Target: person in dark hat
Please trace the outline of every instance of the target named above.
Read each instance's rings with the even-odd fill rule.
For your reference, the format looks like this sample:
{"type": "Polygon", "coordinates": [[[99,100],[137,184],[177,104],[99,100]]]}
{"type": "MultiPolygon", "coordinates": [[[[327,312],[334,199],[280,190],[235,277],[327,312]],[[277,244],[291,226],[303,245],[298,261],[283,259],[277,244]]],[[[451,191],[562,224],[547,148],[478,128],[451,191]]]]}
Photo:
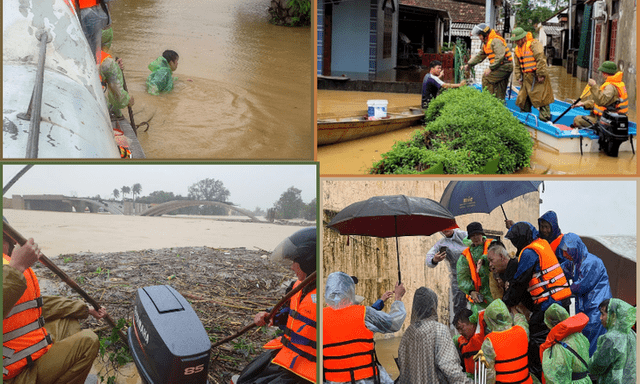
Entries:
{"type": "Polygon", "coordinates": [[[538,237],[537,231],[533,225],[527,222],[518,222],[511,227],[505,237],[510,240],[517,249],[517,270],[509,282],[502,299],[508,307],[514,307],[521,302],[528,303],[532,312],[529,322],[530,335],[529,342],[529,363],[531,373],[540,379],[542,371],[539,350],[540,345],[544,342],[549,332],[549,328],[544,324],[544,312],[552,303],[557,303],[569,310],[571,291],[566,278],[555,254],[547,241],[538,237]]]}
{"type": "Polygon", "coordinates": [[[516,104],[522,112],[529,113],[532,111],[532,106],[539,110],[539,117],[541,121],[548,121],[552,118],[549,105],[555,101],[553,92],[548,74],[547,61],[542,44],[522,28],[519,27],[514,29],[511,36],[511,40],[517,44],[514,50],[516,58],[514,62],[514,77],[519,83],[521,87],[516,102],[516,104]]]}
{"type": "Polygon", "coordinates": [[[477,222],[472,222],[467,227],[467,231],[468,237],[471,241],[471,245],[464,250],[459,258],[456,266],[458,287],[466,296],[472,306],[477,306],[476,310],[482,310],[493,300],[490,288],[490,271],[488,261],[486,257],[489,246],[492,240],[486,238],[481,223],[477,222]],[[482,260],[482,264],[478,262],[482,260]]]}
{"type": "Polygon", "coordinates": [[[506,43],[505,39],[501,36],[487,24],[482,23],[475,26],[472,31],[472,36],[478,36],[482,41],[482,46],[480,52],[472,58],[469,61],[463,68],[466,71],[488,58],[490,67],[486,69],[482,77],[482,86],[499,99],[503,100],[505,99],[508,82],[513,70],[512,54],[506,43]]]}
{"type": "Polygon", "coordinates": [[[628,96],[624,82],[622,80],[623,72],[618,70],[617,65],[611,61],[604,61],[598,69],[605,81],[599,88],[595,79],[589,79],[588,84],[590,86],[591,94],[590,99],[578,103],[573,107],[583,107],[584,109],[591,110],[591,114],[587,116],[577,116],[574,120],[572,126],[577,127],[588,127],[596,123],[605,110],[611,110],[616,113],[626,115],[628,112],[628,96]]]}
{"type": "MultiPolygon", "coordinates": [[[[270,319],[268,325],[281,327],[285,334],[263,345],[267,351],[260,355],[246,366],[238,377],[234,377],[236,384],[251,383],[295,383],[316,382],[316,282],[314,281],[295,294],[277,315],[270,319]]],[[[271,256],[272,261],[288,260],[297,278],[291,285],[287,291],[291,290],[298,285],[316,270],[316,227],[310,227],[298,231],[282,241],[273,252],[271,256]]],[[[253,317],[255,325],[260,326],[267,325],[268,312],[260,312],[253,317]]]]}

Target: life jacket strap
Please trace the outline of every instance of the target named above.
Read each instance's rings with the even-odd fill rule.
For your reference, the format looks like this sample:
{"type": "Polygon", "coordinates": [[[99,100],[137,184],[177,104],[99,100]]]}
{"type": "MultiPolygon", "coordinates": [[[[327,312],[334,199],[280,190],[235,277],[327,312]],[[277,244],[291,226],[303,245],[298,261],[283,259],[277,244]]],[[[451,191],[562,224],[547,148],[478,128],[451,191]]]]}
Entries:
{"type": "Polygon", "coordinates": [[[43,300],[41,296],[37,298],[36,299],[27,301],[20,304],[15,305],[6,317],[9,317],[17,313],[30,309],[37,308],[41,308],[43,305],[43,300]]]}
{"type": "Polygon", "coordinates": [[[347,345],[349,344],[362,342],[365,343],[374,343],[373,339],[354,339],[352,340],[344,341],[336,343],[328,344],[323,344],[323,349],[340,346],[347,345]]]}
{"type": "Polygon", "coordinates": [[[522,380],[507,383],[505,382],[496,381],[496,384],[519,384],[524,382],[530,379],[530,374],[528,374],[527,377],[522,380]]]}
{"type": "Polygon", "coordinates": [[[304,316],[297,311],[293,310],[290,310],[289,315],[294,319],[302,322],[306,324],[315,328],[317,324],[318,323],[314,320],[304,316]]]}
{"type": "Polygon", "coordinates": [[[7,342],[15,339],[21,336],[28,334],[28,333],[38,329],[44,327],[45,322],[44,317],[40,316],[37,320],[33,322],[14,330],[7,333],[3,333],[3,342],[7,342]]]}
{"type": "Polygon", "coordinates": [[[529,292],[539,287],[541,287],[555,282],[559,280],[564,277],[565,277],[564,272],[563,272],[558,275],[548,280],[542,281],[539,283],[532,286],[528,287],[527,291],[529,292]]]}
{"type": "MultiPolygon", "coordinates": [[[[284,348],[287,348],[308,360],[312,362],[316,362],[316,356],[313,355],[307,352],[302,350],[292,343],[287,339],[283,338],[283,342],[282,343],[284,348]]],[[[291,364],[290,368],[292,368],[297,358],[298,357],[294,358],[291,364]]]]}
{"type": "MultiPolygon", "coordinates": [[[[8,352],[6,350],[7,348],[3,348],[3,367],[6,367],[16,362],[28,357],[44,348],[53,343],[51,337],[48,333],[45,338],[39,342],[16,353],[11,349],[10,356],[6,356],[8,352]]],[[[3,371],[4,374],[4,368],[3,371]]]]}

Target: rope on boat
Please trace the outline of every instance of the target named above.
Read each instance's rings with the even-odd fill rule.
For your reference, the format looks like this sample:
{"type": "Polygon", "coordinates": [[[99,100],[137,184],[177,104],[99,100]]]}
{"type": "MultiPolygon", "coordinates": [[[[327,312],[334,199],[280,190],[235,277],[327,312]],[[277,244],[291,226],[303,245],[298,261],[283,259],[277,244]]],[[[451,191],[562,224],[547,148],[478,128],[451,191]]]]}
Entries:
{"type": "Polygon", "coordinates": [[[46,46],[49,41],[51,41],[48,33],[44,30],[41,30],[36,33],[36,37],[40,42],[40,48],[36,79],[34,89],[28,110],[24,116],[30,117],[30,122],[26,152],[26,158],[37,158],[38,156],[39,137],[41,116],[41,112],[44,77],[44,73],[46,54],[46,46]]]}

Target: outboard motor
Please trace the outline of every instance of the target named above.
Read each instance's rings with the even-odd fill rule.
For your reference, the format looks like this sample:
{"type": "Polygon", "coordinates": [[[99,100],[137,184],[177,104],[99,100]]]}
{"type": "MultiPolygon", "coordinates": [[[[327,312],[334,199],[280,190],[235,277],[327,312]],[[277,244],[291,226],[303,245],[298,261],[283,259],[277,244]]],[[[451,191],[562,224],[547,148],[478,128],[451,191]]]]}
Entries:
{"type": "Polygon", "coordinates": [[[624,142],[629,139],[628,134],[628,117],[625,115],[606,110],[600,118],[596,126],[599,136],[598,142],[601,150],[603,150],[609,156],[614,157],[618,157],[619,146],[624,142]]]}
{"type": "Polygon", "coordinates": [[[137,369],[144,384],[206,384],[210,360],[211,346],[208,335],[195,312],[187,301],[173,288],[167,285],[146,287],[138,289],[135,302],[133,324],[128,331],[128,343],[137,369]]]}

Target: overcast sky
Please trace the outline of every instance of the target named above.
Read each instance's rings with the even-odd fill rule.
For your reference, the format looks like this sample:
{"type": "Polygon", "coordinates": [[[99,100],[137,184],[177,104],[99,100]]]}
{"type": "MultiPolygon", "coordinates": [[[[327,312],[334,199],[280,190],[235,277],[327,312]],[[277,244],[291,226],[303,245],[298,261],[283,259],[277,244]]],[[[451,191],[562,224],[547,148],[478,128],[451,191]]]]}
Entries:
{"type": "MultiPolygon", "coordinates": [[[[142,187],[141,197],[160,190],[184,196],[188,196],[188,187],[201,180],[211,178],[222,181],[230,193],[229,200],[240,207],[252,210],[258,207],[264,209],[271,208],[284,191],[293,186],[301,191],[301,198],[306,204],[316,197],[316,183],[317,175],[315,164],[289,165],[134,165],[69,165],[35,165],[14,184],[5,196],[36,194],[55,194],[85,196],[92,197],[99,194],[102,198],[108,198],[114,189],[139,183],[142,187]]],[[[3,187],[7,184],[25,165],[3,165],[3,187]]]]}
{"type": "MultiPolygon", "coordinates": [[[[637,201],[636,181],[612,180],[602,181],[544,181],[544,192],[539,195],[543,202],[540,206],[540,215],[549,210],[555,211],[558,217],[558,224],[563,233],[571,232],[581,235],[627,235],[636,236],[637,216],[637,201]]],[[[539,191],[543,190],[541,185],[539,191]]]]}

